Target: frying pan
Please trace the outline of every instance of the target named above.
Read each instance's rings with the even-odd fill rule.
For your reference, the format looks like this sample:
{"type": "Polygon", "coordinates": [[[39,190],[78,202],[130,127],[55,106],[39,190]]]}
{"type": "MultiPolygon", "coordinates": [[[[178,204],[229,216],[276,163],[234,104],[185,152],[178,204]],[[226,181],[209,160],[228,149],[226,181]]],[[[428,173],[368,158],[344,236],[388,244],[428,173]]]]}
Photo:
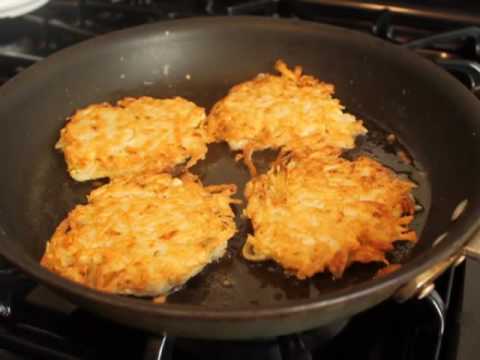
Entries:
{"type": "MultiPolygon", "coordinates": [[[[82,307],[112,320],[157,333],[167,332],[185,337],[242,339],[275,336],[309,329],[349,317],[398,294],[408,297],[427,285],[438,272],[458,260],[479,226],[480,204],[480,106],[478,100],[450,75],[409,51],[363,34],[335,27],[302,21],[245,17],[184,19],[143,26],[106,35],[60,52],[23,72],[0,89],[0,151],[2,163],[0,195],[0,251],[5,258],[30,276],[82,307]],[[404,264],[399,270],[383,277],[375,277],[376,265],[353,265],[341,280],[333,281],[327,273],[305,281],[289,278],[273,263],[252,264],[242,259],[238,253],[250,225],[241,216],[241,207],[235,208],[239,233],[230,242],[228,253],[220,262],[210,265],[182,289],[170,296],[166,304],[154,304],[149,300],[105,294],[68,281],[42,268],[38,262],[55,227],[71,208],[85,201],[85,196],[97,183],[76,183],[67,175],[63,156],[52,149],[66,118],[77,109],[92,103],[115,100],[127,96],[149,95],[159,97],[183,96],[208,109],[234,85],[259,73],[272,71],[273,62],[281,57],[290,65],[302,65],[305,71],[335,85],[337,95],[351,112],[364,119],[371,133],[359,141],[358,149],[346,156],[367,153],[418,183],[415,196],[422,207],[414,225],[421,238],[413,250],[400,243],[393,260],[404,264]],[[413,159],[413,164],[403,164],[395,154],[400,148],[413,159]],[[384,140],[387,133],[395,133],[398,143],[389,147],[384,140]]],[[[241,163],[236,163],[224,144],[210,146],[208,158],[193,169],[206,184],[236,182],[241,192],[249,173],[241,163]]],[[[259,167],[265,169],[267,154],[255,158],[259,167]]]]}

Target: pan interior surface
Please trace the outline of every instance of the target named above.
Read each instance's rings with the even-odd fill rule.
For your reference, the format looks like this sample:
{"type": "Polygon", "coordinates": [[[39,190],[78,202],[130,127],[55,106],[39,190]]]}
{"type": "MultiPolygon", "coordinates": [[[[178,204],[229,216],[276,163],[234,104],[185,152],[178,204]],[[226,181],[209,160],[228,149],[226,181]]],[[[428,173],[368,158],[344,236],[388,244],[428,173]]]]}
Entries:
{"type": "MultiPolygon", "coordinates": [[[[421,66],[414,66],[389,47],[382,47],[377,40],[320,27],[269,21],[253,26],[246,21],[239,21],[233,25],[204,22],[202,26],[153,26],[113,36],[110,41],[102,40],[73,49],[31,69],[18,80],[16,93],[8,92],[15,84],[6,87],[0,104],[3,132],[0,146],[4,164],[0,194],[2,226],[9,238],[21,247],[29,258],[40,259],[47,241],[58,224],[75,205],[85,202],[85,195],[103,181],[78,183],[69,178],[62,155],[52,149],[66,118],[76,110],[89,104],[116,100],[126,96],[184,97],[208,109],[235,84],[250,79],[260,72],[272,72],[274,60],[282,58],[291,66],[302,65],[305,72],[335,85],[336,95],[348,110],[365,121],[370,134],[358,140],[358,149],[346,155],[354,157],[361,153],[372,156],[417,183],[414,195],[423,209],[417,215],[414,225],[421,239],[411,252],[401,246],[393,256],[402,263],[426,256],[439,235],[448,230],[453,209],[465,198],[473,202],[479,196],[473,188],[478,179],[479,159],[478,149],[473,150],[472,132],[479,126],[467,121],[472,115],[455,103],[455,91],[447,92],[440,86],[442,77],[436,80],[421,66]],[[399,150],[405,151],[414,161],[406,165],[396,154],[399,150]],[[395,145],[387,145],[385,137],[392,132],[399,140],[395,145]],[[101,71],[98,67],[99,63],[105,64],[101,71]]],[[[243,204],[235,207],[238,233],[230,242],[227,254],[217,263],[211,264],[183,288],[168,297],[168,303],[198,305],[223,309],[278,304],[299,300],[316,300],[327,294],[359,284],[368,285],[379,265],[353,265],[340,280],[332,281],[330,274],[320,274],[309,280],[301,281],[285,276],[282,270],[272,262],[250,263],[241,257],[240,250],[250,225],[241,215],[243,204]]],[[[205,184],[236,183],[239,188],[238,197],[242,198],[244,184],[249,178],[247,170],[241,162],[235,162],[233,153],[223,143],[210,145],[207,159],[193,168],[205,184]]],[[[263,170],[275,154],[266,152],[255,158],[263,170]]]]}
{"type": "MultiPolygon", "coordinates": [[[[250,176],[243,162],[234,160],[235,155],[228,147],[226,143],[209,144],[209,150],[206,158],[191,169],[193,173],[198,175],[205,185],[236,183],[238,190],[235,197],[242,200],[242,204],[233,205],[238,233],[230,240],[226,255],[217,262],[210,264],[198,275],[167,298],[167,303],[173,303],[219,307],[262,305],[269,305],[288,300],[314,299],[327,292],[363,282],[374,277],[381,264],[357,264],[348,269],[343,278],[334,281],[329,273],[318,275],[310,279],[301,281],[284,273],[283,269],[272,261],[256,263],[246,261],[241,254],[241,249],[248,233],[252,231],[250,221],[241,214],[247,202],[243,195],[244,187],[250,176]]],[[[107,182],[107,180],[101,180],[79,183],[69,177],[62,154],[56,152],[51,145],[48,149],[54,156],[40,156],[35,163],[42,166],[33,167],[32,181],[27,188],[28,211],[31,215],[29,226],[44,236],[36,241],[40,245],[35,256],[39,259],[43,250],[43,242],[48,239],[55,227],[75,205],[85,203],[87,194],[93,189],[107,182]],[[47,174],[48,180],[44,181],[36,180],[44,175],[40,173],[47,174]],[[43,228],[48,220],[49,230],[43,228]]],[[[354,158],[361,154],[367,155],[375,158],[404,177],[408,177],[418,185],[414,192],[417,203],[421,205],[423,211],[418,212],[413,226],[417,233],[421,233],[430,205],[430,190],[425,173],[420,164],[415,163],[407,164],[396,154],[400,151],[406,151],[400,143],[389,144],[386,139],[391,132],[381,129],[373,120],[364,120],[369,131],[368,135],[358,139],[357,148],[344,154],[347,158],[354,158]]],[[[264,151],[255,155],[254,160],[260,172],[267,171],[271,162],[275,159],[276,151],[264,151]]],[[[391,254],[395,262],[405,262],[410,252],[405,251],[406,244],[399,244],[398,249],[391,254]]],[[[160,91],[153,96],[163,97],[160,91]]]]}
{"type": "MultiPolygon", "coordinates": [[[[357,264],[349,268],[342,279],[333,280],[330,273],[319,274],[310,279],[302,280],[286,275],[283,269],[272,261],[255,263],[245,260],[241,254],[241,249],[248,234],[252,232],[250,221],[241,214],[246,204],[243,194],[244,187],[250,176],[244,164],[234,160],[234,155],[225,143],[210,144],[207,158],[191,170],[199,176],[205,184],[235,183],[238,188],[237,198],[242,200],[242,204],[234,205],[238,233],[230,240],[227,254],[218,262],[210,265],[181,289],[168,297],[168,303],[200,304],[222,306],[270,305],[287,300],[295,300],[314,299],[327,292],[344,288],[372,279],[381,264],[357,264]]],[[[344,154],[345,157],[354,158],[361,154],[373,157],[394,170],[401,176],[409,178],[418,185],[413,194],[423,209],[418,212],[413,226],[417,233],[421,233],[430,205],[429,185],[420,164],[407,164],[396,154],[400,151],[405,151],[400,144],[388,144],[386,138],[389,133],[371,121],[366,121],[366,126],[371,130],[368,135],[359,139],[357,148],[344,154]]],[[[276,155],[276,151],[264,151],[255,155],[254,160],[260,172],[266,171],[276,155]]],[[[399,242],[397,248],[389,254],[393,262],[403,262],[407,260],[411,247],[407,242],[399,242]]]]}

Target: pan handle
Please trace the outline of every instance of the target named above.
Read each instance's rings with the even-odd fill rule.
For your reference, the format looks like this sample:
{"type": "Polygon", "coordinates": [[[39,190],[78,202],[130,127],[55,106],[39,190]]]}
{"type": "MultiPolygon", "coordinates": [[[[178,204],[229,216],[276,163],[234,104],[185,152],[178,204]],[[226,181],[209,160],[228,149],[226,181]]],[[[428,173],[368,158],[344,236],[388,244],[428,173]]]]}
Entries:
{"type": "Polygon", "coordinates": [[[434,281],[446,270],[450,267],[459,265],[468,257],[474,260],[480,261],[480,230],[479,229],[459,253],[455,254],[444,260],[436,264],[397,290],[393,298],[400,302],[403,302],[414,297],[421,299],[430,294],[434,288],[434,281]]]}
{"type": "Polygon", "coordinates": [[[467,256],[467,257],[475,260],[480,261],[480,230],[478,230],[472,238],[466,245],[463,250],[463,255],[467,256]]]}

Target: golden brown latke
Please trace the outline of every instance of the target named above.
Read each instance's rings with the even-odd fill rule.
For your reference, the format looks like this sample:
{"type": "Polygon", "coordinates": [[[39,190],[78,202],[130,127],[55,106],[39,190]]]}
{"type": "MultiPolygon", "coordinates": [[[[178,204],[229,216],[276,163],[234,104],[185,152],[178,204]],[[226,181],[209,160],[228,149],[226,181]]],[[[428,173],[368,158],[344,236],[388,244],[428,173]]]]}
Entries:
{"type": "Polygon", "coordinates": [[[346,149],[353,147],[356,136],[367,132],[361,121],[356,119],[353,115],[343,112],[344,108],[337,99],[333,98],[334,89],[333,85],[321,82],[312,76],[302,74],[302,68],[297,65],[292,72],[283,61],[279,60],[275,63],[275,68],[281,75],[260,74],[252,80],[236,85],[229,91],[228,95],[215,104],[208,117],[208,131],[217,141],[226,140],[232,150],[243,150],[244,159],[253,176],[257,172],[251,161],[251,156],[254,151],[270,148],[277,148],[294,143],[300,139],[305,143],[315,144],[319,138],[331,145],[346,149]]]}
{"type": "Polygon", "coordinates": [[[336,278],[341,277],[346,267],[355,262],[386,262],[385,253],[393,248],[393,242],[397,240],[416,241],[416,233],[407,227],[413,219],[414,203],[411,193],[414,184],[396,177],[394,173],[374,160],[364,156],[352,161],[338,157],[339,150],[327,146],[320,151],[307,154],[305,150],[301,155],[284,152],[268,173],[255,178],[248,183],[245,192],[248,204],[244,214],[252,220],[254,235],[249,235],[242,251],[246,258],[255,261],[271,259],[277,262],[300,279],[310,277],[319,272],[330,271],[336,278]]]}
{"type": "Polygon", "coordinates": [[[205,126],[206,116],[204,110],[191,102],[179,97],[168,99],[155,99],[148,96],[138,98],[126,98],[117,102],[116,107],[106,103],[91,105],[76,112],[61,132],[60,138],[56,145],[56,149],[61,149],[64,153],[70,174],[77,182],[105,177],[114,177],[149,171],[167,171],[188,160],[187,169],[205,156],[209,139],[205,126]]]}
{"type": "Polygon", "coordinates": [[[75,207],[57,228],[46,248],[41,264],[47,268],[71,280],[105,292],[143,296],[152,296],[165,294],[173,288],[181,285],[200,271],[206,265],[224,255],[228,240],[236,231],[230,204],[234,201],[230,196],[236,191],[234,185],[203,186],[193,175],[187,174],[178,179],[165,174],[151,174],[114,179],[108,184],[94,190],[88,197],[88,204],[75,207]]]}

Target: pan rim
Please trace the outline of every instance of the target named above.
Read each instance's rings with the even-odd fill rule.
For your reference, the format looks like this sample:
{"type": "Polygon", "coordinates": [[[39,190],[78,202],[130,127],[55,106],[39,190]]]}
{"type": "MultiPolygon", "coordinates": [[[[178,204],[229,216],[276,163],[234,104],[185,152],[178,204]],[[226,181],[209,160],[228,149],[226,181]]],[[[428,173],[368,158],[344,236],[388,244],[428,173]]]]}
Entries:
{"type": "MultiPolygon", "coordinates": [[[[321,295],[316,299],[308,299],[284,301],[280,304],[258,305],[254,306],[250,305],[229,308],[223,307],[210,307],[205,304],[192,305],[188,304],[157,304],[149,299],[145,299],[105,293],[78,284],[53,273],[42,267],[36,262],[32,260],[18,259],[12,250],[2,251],[1,255],[21,271],[37,280],[43,285],[58,293],[58,287],[63,291],[67,291],[73,295],[119,309],[127,311],[132,311],[167,317],[172,317],[184,319],[197,319],[217,321],[242,320],[251,319],[252,313],[257,318],[271,318],[317,310],[332,305],[348,301],[359,300],[381,290],[391,288],[393,293],[410,280],[441,260],[457,254],[462,245],[456,247],[444,242],[434,249],[439,253],[431,256],[426,260],[416,259],[403,265],[401,269],[382,278],[374,279],[350,286],[344,289],[330,291],[325,295],[321,295]]],[[[480,225],[472,228],[465,234],[466,242],[476,230],[480,230],[480,225]]],[[[0,239],[4,237],[2,233],[0,239]]]]}
{"type": "MultiPolygon", "coordinates": [[[[67,280],[41,267],[37,262],[23,254],[14,239],[10,239],[0,226],[0,251],[5,258],[21,270],[49,287],[59,288],[81,298],[128,311],[144,312],[159,316],[211,320],[239,320],[251,317],[252,313],[257,317],[265,318],[315,310],[326,306],[363,298],[383,289],[390,288],[394,290],[435,263],[458,252],[480,226],[480,207],[479,194],[475,194],[475,206],[450,227],[448,238],[453,240],[443,242],[431,250],[428,256],[414,259],[403,266],[400,270],[385,277],[356,284],[344,289],[336,290],[320,296],[316,299],[294,300],[279,304],[237,307],[233,308],[213,307],[203,304],[198,305],[176,304],[157,304],[140,299],[102,293],[67,280]]],[[[364,33],[330,25],[295,19],[277,19],[250,16],[224,17],[200,17],[166,21],[154,24],[143,25],[103,35],[57,52],[46,60],[34,65],[6,83],[0,90],[0,97],[20,84],[27,82],[31,74],[47,66],[53,66],[66,55],[81,52],[93,46],[101,48],[101,45],[127,35],[133,39],[139,34],[169,30],[175,25],[175,30],[193,29],[202,26],[226,26],[255,25],[293,27],[297,30],[309,30],[342,32],[379,46],[390,48],[431,73],[444,79],[454,91],[463,93],[462,101],[467,102],[466,106],[475,107],[480,114],[480,104],[461,84],[447,73],[424,59],[411,52],[364,33]]]]}

